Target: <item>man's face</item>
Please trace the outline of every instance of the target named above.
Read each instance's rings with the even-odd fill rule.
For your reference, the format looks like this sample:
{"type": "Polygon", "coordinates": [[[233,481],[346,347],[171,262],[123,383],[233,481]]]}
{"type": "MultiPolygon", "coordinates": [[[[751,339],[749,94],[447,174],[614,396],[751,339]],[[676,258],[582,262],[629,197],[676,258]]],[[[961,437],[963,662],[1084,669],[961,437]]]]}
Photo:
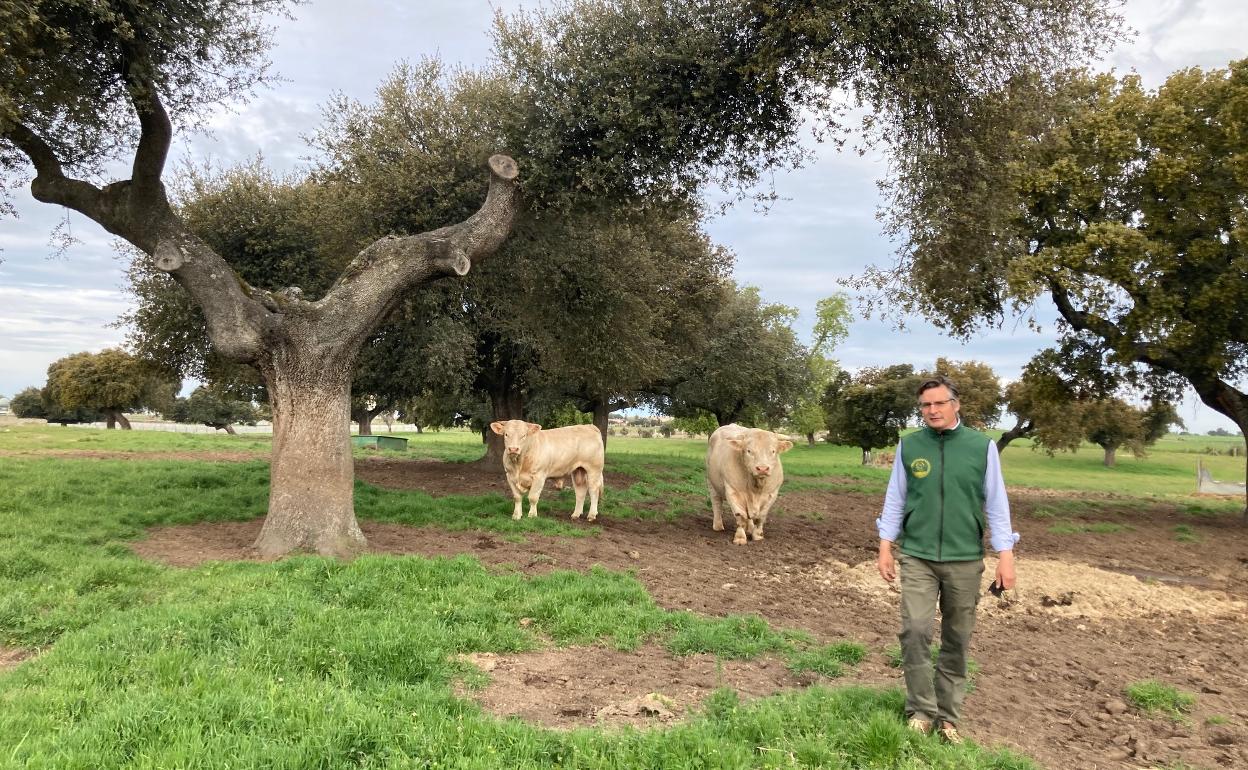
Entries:
{"type": "Polygon", "coordinates": [[[953,427],[957,421],[957,416],[960,408],[959,403],[946,386],[938,386],[925,390],[919,397],[919,403],[921,415],[925,423],[930,427],[936,430],[944,430],[953,427]]]}

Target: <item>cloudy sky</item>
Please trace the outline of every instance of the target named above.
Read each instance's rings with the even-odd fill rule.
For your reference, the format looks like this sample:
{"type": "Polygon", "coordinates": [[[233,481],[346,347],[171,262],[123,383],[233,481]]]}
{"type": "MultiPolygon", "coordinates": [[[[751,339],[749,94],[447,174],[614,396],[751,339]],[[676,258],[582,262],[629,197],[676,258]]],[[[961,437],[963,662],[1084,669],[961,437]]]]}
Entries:
{"type": "MultiPolygon", "coordinates": [[[[511,10],[530,0],[425,0],[417,4],[398,0],[316,0],[295,9],[295,20],[278,20],[272,59],[283,80],[248,104],[214,116],[212,136],[179,137],[173,157],[229,164],[261,155],[271,167],[294,169],[308,152],[302,139],[320,122],[322,105],[337,91],[365,101],[397,61],[431,55],[472,66],[487,59],[492,9],[511,10]]],[[[18,192],[19,219],[0,221],[0,395],[11,396],[26,386],[42,386],[48,364],[66,354],[120,344],[125,332],[110,326],[128,306],[123,271],[109,235],[89,220],[37,202],[18,192]],[[50,234],[57,228],[66,230],[79,241],[65,256],[51,257],[50,234]]],[[[736,252],[738,282],[758,286],[767,300],[796,307],[802,314],[798,331],[808,336],[816,301],[838,289],[837,280],[859,272],[867,265],[889,265],[894,248],[880,232],[876,182],[885,170],[881,157],[849,155],[819,146],[816,163],[773,180],[781,199],[764,214],[743,203],[708,224],[711,236],[736,252]]],[[[1137,35],[1134,41],[1109,55],[1103,67],[1139,71],[1148,86],[1158,86],[1169,72],[1189,66],[1218,67],[1248,54],[1248,5],[1241,0],[1126,0],[1124,14],[1137,35]]],[[[967,344],[944,338],[916,317],[898,331],[891,321],[861,320],[854,324],[849,338],[834,354],[845,367],[907,363],[929,368],[937,356],[986,361],[1002,378],[1015,378],[1032,354],[1051,342],[1051,327],[1039,333],[1013,320],[967,344]]],[[[1188,397],[1180,410],[1190,429],[1200,431],[1235,425],[1188,397]]],[[[1037,307],[1040,318],[1052,318],[1051,308],[1037,307]]]]}

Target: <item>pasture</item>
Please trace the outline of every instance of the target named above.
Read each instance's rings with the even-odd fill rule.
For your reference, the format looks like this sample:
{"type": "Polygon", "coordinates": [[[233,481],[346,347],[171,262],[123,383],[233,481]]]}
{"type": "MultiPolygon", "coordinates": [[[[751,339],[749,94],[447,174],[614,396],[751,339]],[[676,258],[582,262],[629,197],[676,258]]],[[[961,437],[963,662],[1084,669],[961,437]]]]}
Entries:
{"type": "Polygon", "coordinates": [[[893,665],[897,599],[874,573],[874,524],[889,470],[860,466],[858,449],[800,444],[784,456],[786,480],[763,541],[733,547],[730,532],[712,532],[702,470],[703,440],[613,437],[607,450],[606,489],[597,523],[571,522],[572,490],[543,494],[541,518],[514,521],[503,470],[469,462],[483,452],[477,435],[460,432],[410,434],[407,453],[357,451],[356,510],[374,551],[347,564],[308,556],[260,563],[248,553],[267,500],[267,440],[260,436],[167,434],[24,426],[0,430],[0,768],[381,767],[408,768],[1212,768],[1248,765],[1248,531],[1240,522],[1243,500],[1194,496],[1196,459],[1222,481],[1243,478],[1244,459],[1220,454],[1239,439],[1167,438],[1143,460],[1120,455],[1117,469],[1104,469],[1096,447],[1051,458],[1016,444],[1002,454],[1019,544],[1019,589],[1010,601],[984,599],[972,653],[977,668],[962,727],[975,743],[957,749],[904,731],[900,673],[893,665]]]}

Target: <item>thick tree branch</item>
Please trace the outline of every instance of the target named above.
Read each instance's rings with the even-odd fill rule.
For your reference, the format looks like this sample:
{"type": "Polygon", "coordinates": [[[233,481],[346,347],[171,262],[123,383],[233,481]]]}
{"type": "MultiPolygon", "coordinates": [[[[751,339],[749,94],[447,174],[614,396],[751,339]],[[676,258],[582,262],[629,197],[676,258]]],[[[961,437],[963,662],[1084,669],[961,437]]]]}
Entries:
{"type": "Polygon", "coordinates": [[[1119,351],[1127,350],[1133,360],[1179,375],[1187,379],[1205,405],[1229,418],[1248,433],[1248,395],[1229,384],[1215,374],[1196,367],[1176,351],[1157,343],[1147,343],[1131,338],[1114,323],[1076,308],[1068,292],[1056,278],[1049,278],[1050,293],[1062,317],[1076,330],[1093,332],[1119,351]]]}
{"type": "Polygon", "coordinates": [[[93,218],[101,204],[101,189],[83,181],[66,177],[61,163],[52,147],[33,131],[23,124],[14,122],[5,131],[4,136],[26,155],[36,170],[36,176],[31,185],[32,196],[42,202],[65,206],[93,218]]]}
{"type": "Polygon", "coordinates": [[[173,134],[170,119],[152,83],[145,83],[133,96],[134,107],[140,124],[141,132],[132,167],[132,181],[135,195],[142,200],[167,205],[167,201],[161,180],[173,134]]]}
{"type": "Polygon", "coordinates": [[[404,293],[418,284],[444,276],[465,275],[475,263],[497,250],[509,234],[520,203],[517,183],[518,167],[510,157],[496,154],[488,160],[491,175],[486,198],[480,209],[463,222],[413,236],[382,238],[365,249],[351,262],[323,299],[314,304],[323,328],[332,330],[345,341],[357,339],[372,330],[404,293]]]}

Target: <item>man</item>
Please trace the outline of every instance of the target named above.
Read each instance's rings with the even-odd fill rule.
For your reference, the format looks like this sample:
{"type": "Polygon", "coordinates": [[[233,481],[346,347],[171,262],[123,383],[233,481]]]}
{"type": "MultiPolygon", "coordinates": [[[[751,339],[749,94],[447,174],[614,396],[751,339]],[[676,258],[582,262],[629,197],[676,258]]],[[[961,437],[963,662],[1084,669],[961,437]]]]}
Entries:
{"type": "Polygon", "coordinates": [[[923,381],[916,392],[925,428],[902,438],[898,446],[881,516],[876,520],[880,538],[877,566],[884,581],[894,581],[900,563],[902,628],[899,635],[907,693],[906,710],[909,728],[925,734],[934,730],[949,743],[962,743],[956,728],[965,691],[967,654],[974,624],[984,564],[983,535],[986,523],[999,558],[994,585],[1009,590],[1016,584],[1013,548],[1019,536],[1012,531],[1009,509],[996,446],[986,435],[961,425],[957,388],[947,377],[939,376],[923,381]],[[934,680],[929,649],[937,604],[941,611],[941,644],[934,680]],[[893,542],[900,543],[900,557],[894,562],[893,542]]]}

